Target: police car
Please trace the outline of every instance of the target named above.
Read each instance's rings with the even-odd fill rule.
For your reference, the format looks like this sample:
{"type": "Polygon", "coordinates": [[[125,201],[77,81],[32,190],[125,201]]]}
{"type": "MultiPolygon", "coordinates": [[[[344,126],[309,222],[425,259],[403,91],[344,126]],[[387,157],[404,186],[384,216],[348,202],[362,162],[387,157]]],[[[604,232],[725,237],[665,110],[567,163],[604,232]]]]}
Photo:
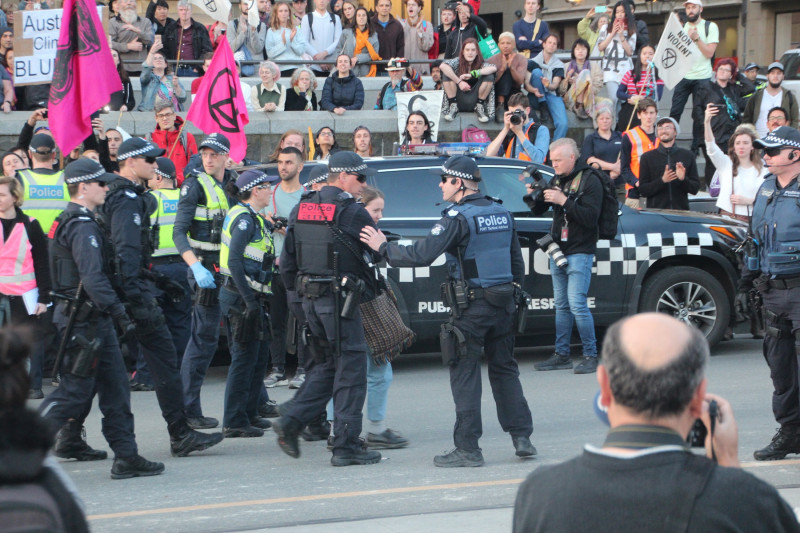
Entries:
{"type": "MultiPolygon", "coordinates": [[[[694,212],[652,210],[639,211],[621,206],[617,236],[612,240],[599,240],[588,302],[598,328],[604,328],[623,316],[641,311],[657,311],[669,313],[698,327],[712,344],[719,342],[732,317],[739,268],[734,250],[745,234],[747,228],[740,222],[694,212]]],[[[502,200],[515,217],[526,269],[525,289],[531,296],[525,337],[555,334],[555,315],[553,293],[547,257],[534,242],[550,230],[552,211],[535,218],[522,199],[526,190],[520,175],[529,163],[514,159],[476,157],[482,176],[480,188],[483,193],[502,200]]],[[[401,156],[368,159],[368,164],[379,172],[367,181],[386,195],[384,217],[379,224],[380,229],[401,235],[401,245],[427,236],[447,205],[442,202],[438,180],[427,171],[441,166],[446,156],[401,156]]],[[[417,334],[422,344],[438,338],[440,324],[447,319],[447,309],[440,293],[440,285],[446,278],[445,258],[442,254],[430,267],[382,269],[397,297],[403,319],[417,334]]],[[[310,162],[304,166],[300,181],[305,182],[310,171],[318,163],[310,162]]],[[[553,174],[552,168],[538,164],[540,172],[549,179],[553,174]]]]}

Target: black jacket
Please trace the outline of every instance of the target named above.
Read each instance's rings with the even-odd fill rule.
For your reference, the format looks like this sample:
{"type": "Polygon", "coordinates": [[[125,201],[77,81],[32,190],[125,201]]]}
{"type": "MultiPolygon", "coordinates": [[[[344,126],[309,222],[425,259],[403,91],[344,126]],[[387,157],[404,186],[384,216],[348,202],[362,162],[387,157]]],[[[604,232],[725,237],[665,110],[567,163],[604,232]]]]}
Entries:
{"type": "MultiPolygon", "coordinates": [[[[739,86],[730,82],[724,89],[714,81],[708,81],[702,88],[700,103],[703,110],[710,103],[724,105],[719,111],[711,120],[711,126],[715,141],[718,145],[726,146],[730,138],[741,121],[742,116],[746,103],[739,86]]],[[[727,152],[727,148],[722,151],[727,152]]]]}
{"type": "MultiPolygon", "coordinates": [[[[204,53],[209,52],[213,52],[213,47],[210,40],[208,31],[205,26],[192,19],[192,43],[195,59],[199,60],[204,53]]],[[[168,60],[175,60],[180,46],[179,42],[181,25],[179,21],[175,21],[171,24],[168,24],[164,31],[162,38],[163,48],[168,60]]]]}
{"type": "Polygon", "coordinates": [[[323,87],[322,96],[320,103],[320,109],[328,111],[333,111],[336,107],[341,107],[347,110],[361,110],[364,102],[364,92],[363,85],[360,80],[351,73],[348,77],[340,78],[338,72],[334,72],[326,79],[323,87]]]}
{"type": "MultiPolygon", "coordinates": [[[[475,15],[471,15],[469,21],[464,29],[460,28],[461,22],[457,17],[453,26],[447,36],[447,40],[444,59],[450,59],[458,57],[462,47],[463,41],[469,38],[474,38],[479,41],[488,34],[488,27],[485,21],[481,18],[475,15]]],[[[440,42],[440,51],[442,46],[440,42]]],[[[484,61],[488,59],[484,57],[484,61]]],[[[383,48],[380,52],[383,53],[383,48]]]]}
{"type": "Polygon", "coordinates": [[[603,198],[602,184],[596,170],[589,167],[580,158],[571,173],[566,176],[554,176],[550,183],[551,187],[559,187],[567,196],[567,200],[563,206],[555,204],[546,203],[541,192],[536,197],[532,210],[535,216],[540,216],[549,209],[553,208],[553,221],[550,232],[553,239],[561,248],[565,255],[581,253],[586,254],[595,254],[598,237],[598,224],[603,198]],[[573,180],[581,171],[583,183],[579,186],[574,187],[576,191],[570,191],[573,180]],[[566,242],[562,240],[562,230],[566,222],[568,233],[566,242]]]}
{"type": "Polygon", "coordinates": [[[640,163],[640,170],[639,191],[641,196],[647,198],[646,207],[650,209],[666,209],[689,210],[688,194],[696,194],[699,189],[699,179],[694,156],[691,151],[681,148],[674,147],[667,148],[661,145],[655,149],[643,154],[640,163]],[[684,180],[674,180],[666,184],[662,179],[667,164],[673,171],[678,162],[682,162],[686,169],[686,175],[684,180]]]}

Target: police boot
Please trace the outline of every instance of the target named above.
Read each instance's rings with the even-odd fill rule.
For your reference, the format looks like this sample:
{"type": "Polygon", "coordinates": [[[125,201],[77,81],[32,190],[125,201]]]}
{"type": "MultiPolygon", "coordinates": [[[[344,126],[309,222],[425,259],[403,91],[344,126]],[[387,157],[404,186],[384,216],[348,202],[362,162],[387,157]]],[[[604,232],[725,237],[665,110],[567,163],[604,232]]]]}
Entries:
{"type": "Polygon", "coordinates": [[[302,432],[303,439],[310,442],[315,441],[326,440],[330,433],[331,427],[330,423],[327,420],[327,413],[323,411],[319,416],[306,426],[306,427],[302,432]]]}
{"type": "Polygon", "coordinates": [[[278,443],[282,451],[293,458],[298,458],[300,455],[299,442],[298,438],[303,428],[302,424],[293,418],[282,417],[272,422],[272,427],[278,438],[278,443]]]}
{"type": "Polygon", "coordinates": [[[149,461],[139,455],[129,457],[116,457],[112,466],[111,475],[112,479],[127,479],[135,477],[142,477],[158,475],[164,472],[164,463],[149,461]]]}
{"type": "Polygon", "coordinates": [[[521,457],[531,457],[537,455],[537,450],[531,442],[529,437],[521,436],[512,436],[512,440],[515,450],[516,456],[521,457]]]}
{"type": "Polygon", "coordinates": [[[783,459],[788,454],[800,454],[800,426],[782,426],[777,432],[770,443],[765,447],[754,452],[754,458],[759,461],[778,460],[783,459]]]}
{"type": "Polygon", "coordinates": [[[57,433],[53,452],[57,457],[67,459],[75,459],[78,461],[88,461],[103,460],[108,457],[107,452],[102,450],[95,450],[88,445],[85,440],[85,430],[79,422],[75,420],[70,420],[57,433]]]}
{"type": "Polygon", "coordinates": [[[184,457],[195,451],[201,451],[220,443],[223,439],[222,433],[204,433],[191,429],[184,420],[179,423],[171,424],[168,428],[170,439],[171,455],[178,457],[184,457]]]}

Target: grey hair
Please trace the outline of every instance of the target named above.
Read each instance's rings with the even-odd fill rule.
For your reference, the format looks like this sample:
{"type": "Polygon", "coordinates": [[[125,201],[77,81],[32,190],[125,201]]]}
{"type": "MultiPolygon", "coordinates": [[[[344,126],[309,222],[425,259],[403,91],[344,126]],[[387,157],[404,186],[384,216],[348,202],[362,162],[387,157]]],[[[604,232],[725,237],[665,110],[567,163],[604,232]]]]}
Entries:
{"type": "Polygon", "coordinates": [[[648,371],[638,368],[623,347],[621,336],[621,329],[627,319],[622,319],[611,326],[606,333],[602,351],[602,363],[608,374],[611,391],[615,400],[621,405],[639,414],[655,419],[678,414],[684,411],[689,404],[704,376],[709,356],[708,342],[699,330],[691,326],[685,325],[690,331],[690,338],[679,355],[667,365],[648,371]]]}
{"type": "Polygon", "coordinates": [[[186,7],[190,9],[190,11],[192,7],[190,1],[188,0],[179,0],[177,3],[177,7],[186,7]]]}
{"type": "Polygon", "coordinates": [[[576,160],[580,157],[580,151],[574,139],[565,137],[552,142],[549,147],[551,152],[559,148],[563,147],[567,147],[576,160]]]}
{"type": "Polygon", "coordinates": [[[290,82],[290,86],[292,87],[296,86],[298,80],[301,73],[306,72],[310,75],[311,83],[310,90],[314,91],[317,89],[318,85],[317,79],[313,71],[307,67],[300,67],[295,70],[291,77],[290,82]]]}
{"type": "Polygon", "coordinates": [[[262,61],[259,65],[259,69],[264,68],[268,68],[272,71],[273,79],[277,81],[281,74],[277,64],[272,61],[262,61]]]}

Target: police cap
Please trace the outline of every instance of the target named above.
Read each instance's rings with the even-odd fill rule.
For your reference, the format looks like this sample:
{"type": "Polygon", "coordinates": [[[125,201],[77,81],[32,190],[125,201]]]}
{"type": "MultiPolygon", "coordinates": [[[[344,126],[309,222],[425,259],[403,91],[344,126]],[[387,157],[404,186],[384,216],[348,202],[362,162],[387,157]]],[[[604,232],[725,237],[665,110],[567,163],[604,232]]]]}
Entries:
{"type": "Polygon", "coordinates": [[[481,181],[480,171],[475,161],[470,157],[462,155],[454,155],[447,159],[444,163],[441,168],[428,170],[433,174],[441,176],[452,176],[458,178],[474,181],[481,181]]]}
{"type": "Polygon", "coordinates": [[[67,165],[64,171],[65,181],[68,184],[74,184],[84,182],[93,182],[108,183],[118,178],[117,174],[108,173],[100,163],[92,159],[82,157],[67,165]]]}

